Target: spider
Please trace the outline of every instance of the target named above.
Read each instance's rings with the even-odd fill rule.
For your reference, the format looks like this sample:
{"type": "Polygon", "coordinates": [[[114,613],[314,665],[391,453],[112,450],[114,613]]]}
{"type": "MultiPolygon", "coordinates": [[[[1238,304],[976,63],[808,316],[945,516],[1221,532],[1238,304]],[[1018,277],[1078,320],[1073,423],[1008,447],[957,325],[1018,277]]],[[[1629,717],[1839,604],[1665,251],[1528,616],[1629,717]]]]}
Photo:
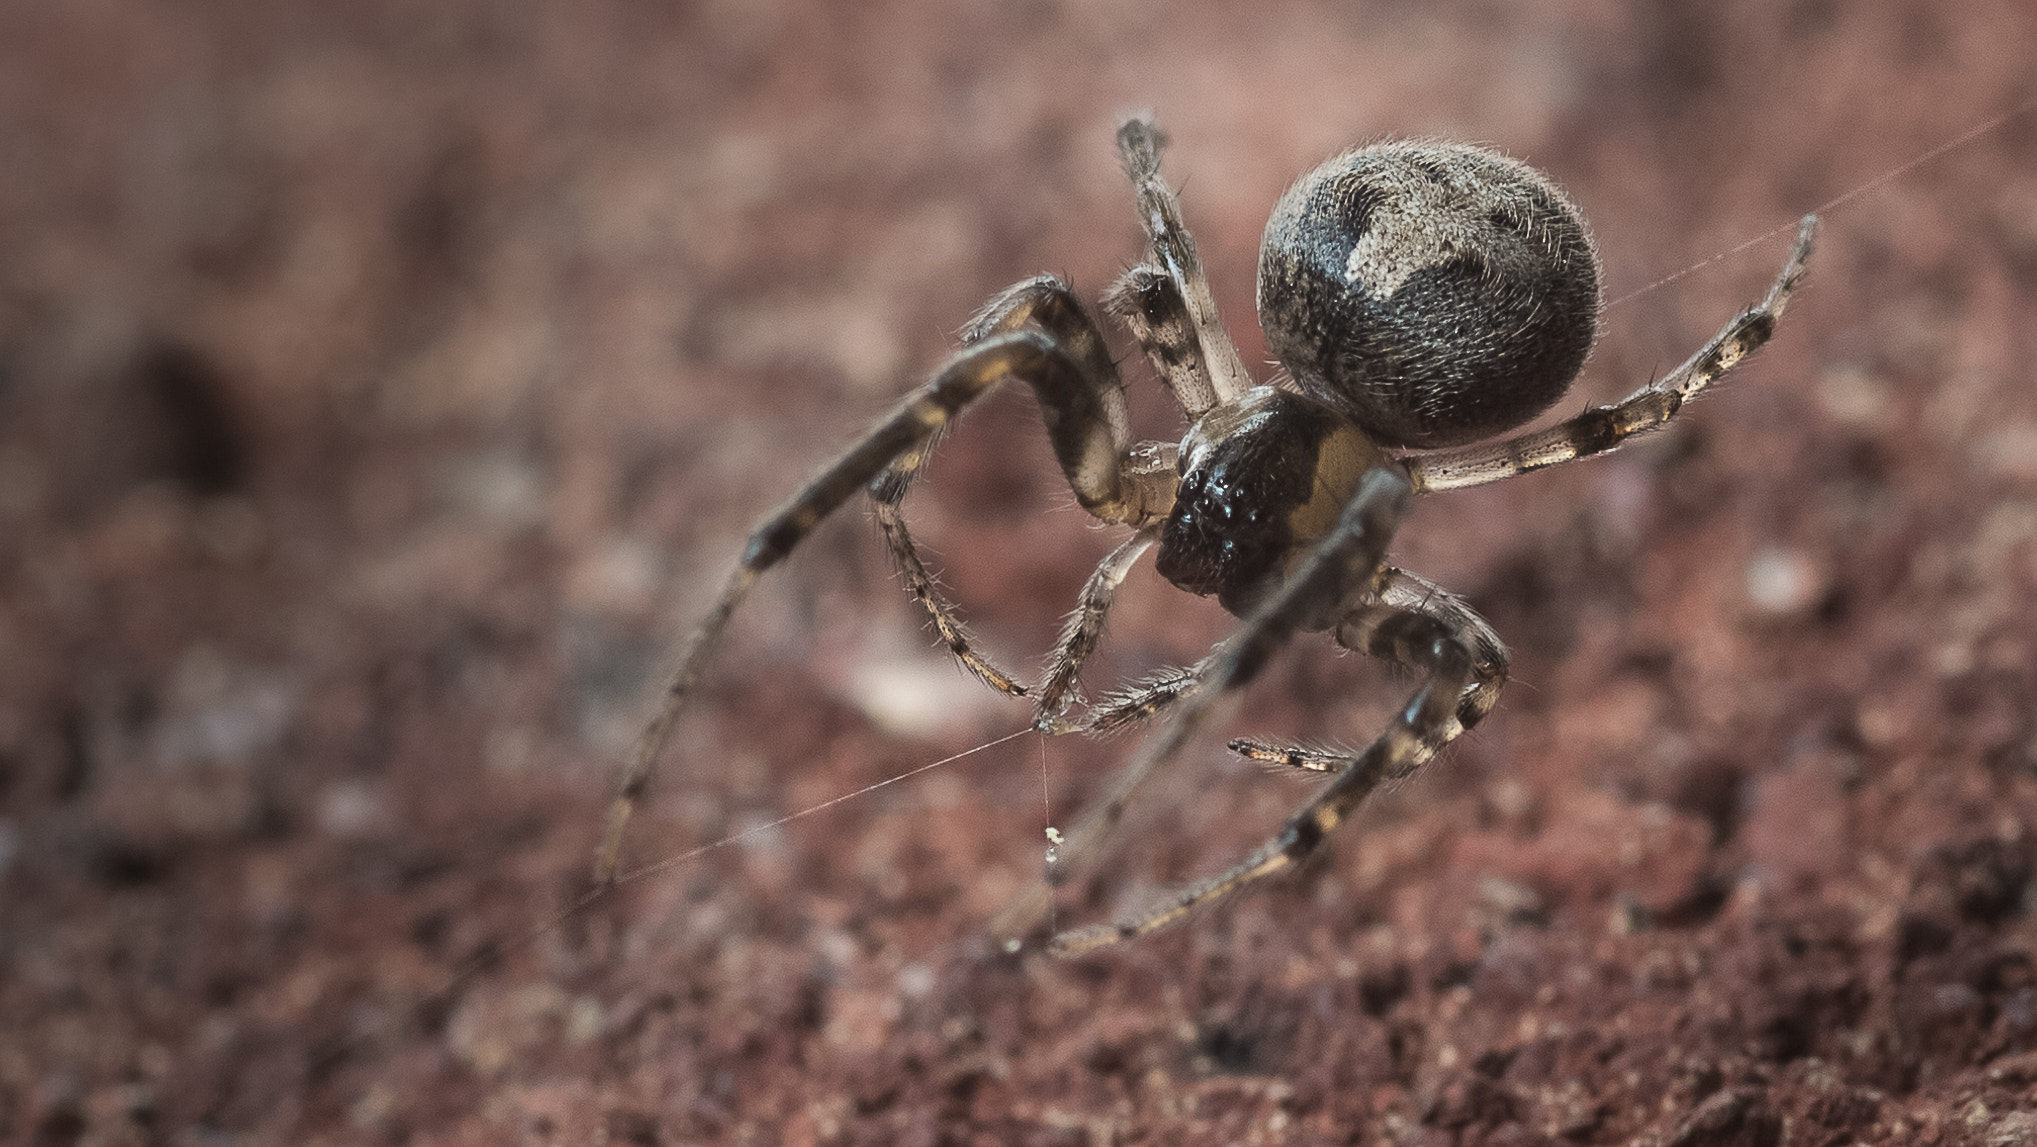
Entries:
{"type": "Polygon", "coordinates": [[[741,601],[825,518],[864,490],[903,578],[955,659],[996,690],[1034,697],[1034,727],[1044,732],[1102,732],[1165,716],[1107,792],[1050,851],[1044,875],[997,917],[990,931],[1010,951],[1041,930],[1057,888],[1095,861],[1138,789],[1216,719],[1296,632],[1326,632],[1337,645],[1412,669],[1422,680],[1399,715],[1362,752],[1340,753],[1239,740],[1229,746],[1245,757],[1323,774],[1328,781],[1263,845],[1222,874],[1176,891],[1126,921],[1059,932],[1047,950],[1069,956],[1147,935],[1299,864],[1380,785],[1409,775],[1492,711],[1508,674],[1509,652],[1492,627],[1457,596],[1387,561],[1388,546],[1417,494],[1493,482],[1606,451],[1673,418],[1687,401],[1764,344],[1806,272],[1817,221],[1805,216],[1784,266],[1765,295],[1677,368],[1617,403],[1481,445],[1547,411],[1577,376],[1593,344],[1601,302],[1597,250],[1576,206],[1543,174],[1489,150],[1446,142],[1389,142],[1340,153],[1301,178],[1280,199],[1266,228],[1258,267],[1257,311],[1288,385],[1256,383],[1225,330],[1174,193],[1159,173],[1160,134],[1147,118],[1131,118],[1116,135],[1152,252],[1107,291],[1102,304],[1135,338],[1191,423],[1180,443],[1132,442],[1122,382],[1096,321],[1066,282],[1043,275],[1006,288],[970,322],[960,347],[890,413],[757,526],[712,607],[680,650],[657,708],[626,763],[596,860],[596,883],[614,882],[624,829],[671,729],[741,601]],[[944,428],[974,400],[1008,378],[1033,387],[1059,467],[1087,513],[1132,532],[1091,574],[1039,684],[1029,689],[983,658],[923,563],[900,506],[944,428]],[[1156,571],[1184,591],[1216,598],[1241,624],[1200,663],[1160,674],[1071,718],[1079,670],[1098,644],[1115,593],[1135,561],[1157,545],[1156,571]]]}

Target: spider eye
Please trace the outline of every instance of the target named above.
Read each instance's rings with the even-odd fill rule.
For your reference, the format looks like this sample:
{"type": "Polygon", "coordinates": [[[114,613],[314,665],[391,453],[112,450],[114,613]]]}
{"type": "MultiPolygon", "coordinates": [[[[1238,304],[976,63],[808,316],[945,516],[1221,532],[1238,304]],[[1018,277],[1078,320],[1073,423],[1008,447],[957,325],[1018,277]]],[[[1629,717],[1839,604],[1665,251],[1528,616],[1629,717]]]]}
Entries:
{"type": "Polygon", "coordinates": [[[1246,607],[1294,544],[1291,528],[1283,515],[1270,514],[1252,499],[1271,497],[1285,501],[1295,496],[1286,483],[1270,489],[1266,484],[1240,480],[1252,467],[1235,453],[1190,471],[1181,484],[1174,509],[1162,531],[1156,571],[1184,590],[1200,595],[1217,594],[1221,603],[1236,612],[1246,607]]]}
{"type": "Polygon", "coordinates": [[[1282,198],[1268,223],[1260,259],[1257,302],[1269,344],[1304,391],[1344,412],[1383,444],[1427,448],[1455,445],[1484,438],[1532,419],[1561,397],[1591,351],[1600,299],[1596,251],[1576,207],[1545,176],[1495,153],[1460,145],[1399,142],[1364,148],[1333,158],[1298,181],[1282,198]]]}

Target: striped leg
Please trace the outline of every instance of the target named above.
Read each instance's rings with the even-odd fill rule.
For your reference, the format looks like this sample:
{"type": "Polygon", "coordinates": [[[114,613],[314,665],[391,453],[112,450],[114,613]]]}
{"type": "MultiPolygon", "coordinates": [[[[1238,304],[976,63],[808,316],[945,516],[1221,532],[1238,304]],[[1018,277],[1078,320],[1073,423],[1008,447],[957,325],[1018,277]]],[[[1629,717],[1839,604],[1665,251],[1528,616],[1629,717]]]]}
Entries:
{"type": "Polygon", "coordinates": [[[1131,567],[1158,538],[1158,526],[1150,526],[1138,532],[1106,557],[1088,579],[1058,643],[1048,660],[1048,670],[1038,689],[1035,728],[1054,733],[1073,732],[1080,728],[1062,720],[1061,715],[1070,700],[1083,663],[1100,643],[1107,614],[1116,592],[1131,567]]]}
{"type": "Polygon", "coordinates": [[[949,652],[965,669],[996,690],[1011,696],[1025,695],[1027,689],[1007,673],[975,651],[973,638],[959,616],[955,605],[940,592],[935,576],[926,567],[905,523],[900,505],[876,500],[874,512],[895,565],[904,579],[909,592],[927,612],[936,632],[949,652]]]}
{"type": "MultiPolygon", "coordinates": [[[[1335,637],[1346,649],[1391,659],[1406,668],[1419,670],[1421,666],[1389,649],[1372,648],[1366,627],[1382,605],[1431,615],[1461,631],[1474,652],[1478,672],[1462,703],[1462,729],[1470,729],[1494,706],[1507,675],[1509,651],[1492,627],[1460,598],[1420,576],[1392,567],[1387,569],[1379,601],[1359,605],[1336,628],[1335,637]]],[[[1165,669],[1099,701],[1074,730],[1104,736],[1125,732],[1160,715],[1189,692],[1215,661],[1213,656],[1190,666],[1165,669]]],[[[1350,754],[1239,738],[1228,745],[1233,751],[1257,761],[1319,772],[1340,772],[1350,754]]]]}
{"type": "Polygon", "coordinates": [[[1215,306],[1214,297],[1192,239],[1185,226],[1175,194],[1159,173],[1159,152],[1163,139],[1148,119],[1134,118],[1121,125],[1117,138],[1120,155],[1137,194],[1141,219],[1153,242],[1155,261],[1173,283],[1193,330],[1217,401],[1233,401],[1253,385],[1250,374],[1222,325],[1215,306]]]}
{"type": "Polygon", "coordinates": [[[1110,414],[1115,391],[1096,386],[1089,365],[1047,331],[1027,329],[993,334],[953,354],[928,383],[908,396],[867,434],[826,467],[756,529],[710,610],[682,647],[665,682],[658,707],[635,744],[610,807],[594,873],[597,883],[610,884],[616,876],[623,833],[679,712],[691,694],[733,614],[767,570],[781,561],[822,521],[865,486],[889,481],[898,461],[915,456],[973,400],[1006,378],[1020,379],[1036,391],[1055,453],[1079,501],[1099,516],[1141,496],[1124,468],[1119,425],[1110,414]]]}
{"type": "Polygon", "coordinates": [[[1190,665],[1166,668],[1104,698],[1085,715],[1079,727],[1080,731],[1090,735],[1111,736],[1131,730],[1162,714],[1194,689],[1216,662],[1219,652],[1190,665]]]}
{"type": "Polygon", "coordinates": [[[1296,745],[1278,744],[1247,738],[1241,738],[1230,741],[1227,747],[1233,752],[1251,761],[1310,772],[1332,774],[1343,772],[1355,758],[1347,752],[1296,745]]]}
{"type": "MultiPolygon", "coordinates": [[[[1048,275],[1016,284],[991,300],[966,329],[963,338],[968,345],[1034,325],[1052,336],[1081,371],[1088,390],[1094,395],[1096,412],[1116,459],[1121,457],[1130,435],[1122,383],[1099,330],[1068,286],[1048,275]]],[[[895,460],[870,487],[875,516],[895,564],[914,599],[922,605],[946,648],[972,674],[1008,696],[1027,692],[1012,676],[980,656],[953,603],[943,596],[921,556],[904,518],[902,503],[912,483],[931,455],[938,436],[932,436],[895,460]]],[[[1118,521],[1126,509],[1107,500],[1089,508],[1106,520],[1118,521]]]]}
{"type": "MultiPolygon", "coordinates": [[[[1066,882],[1075,871],[1099,860],[1105,843],[1140,788],[1213,721],[1298,630],[1327,628],[1348,611],[1348,602],[1371,591],[1381,576],[1386,548],[1408,509],[1412,493],[1404,473],[1390,466],[1367,472],[1340,518],[1337,528],[1317,544],[1297,572],[1261,603],[1174,707],[1166,726],[1146,743],[1106,796],[1084,814],[1039,882],[1015,899],[992,924],[992,935],[1013,948],[1038,926],[1051,908],[1053,889],[1066,882]]],[[[1052,945],[1057,952],[1069,951],[1062,937],[1052,945]]]]}
{"type": "Polygon", "coordinates": [[[1146,356],[1192,422],[1217,405],[1216,394],[1189,309],[1177,284],[1160,268],[1148,265],[1130,269],[1106,292],[1103,301],[1106,312],[1120,320],[1139,342],[1146,356]]]}
{"type": "MultiPolygon", "coordinates": [[[[1407,647],[1392,620],[1402,612],[1425,616],[1452,631],[1471,653],[1472,677],[1460,696],[1454,718],[1435,730],[1438,749],[1475,726],[1492,710],[1507,679],[1511,654],[1491,626],[1459,597],[1414,574],[1390,567],[1379,601],[1363,603],[1335,628],[1335,640],[1346,649],[1384,658],[1413,671],[1427,670],[1424,651],[1407,647]]],[[[1248,759],[1316,772],[1341,773],[1359,758],[1351,754],[1241,739],[1232,741],[1228,747],[1248,759]]]]}
{"type": "Polygon", "coordinates": [[[1686,402],[1767,342],[1790,297],[1804,279],[1815,236],[1816,216],[1806,216],[1785,265],[1761,302],[1730,321],[1712,341],[1671,373],[1612,406],[1596,408],[1544,430],[1519,435],[1490,444],[1403,458],[1418,491],[1449,489],[1492,482],[1613,449],[1632,436],[1662,426],[1677,414],[1686,402]]]}
{"type": "Polygon", "coordinates": [[[1439,746],[1461,729],[1458,716],[1461,700],[1476,680],[1475,658],[1463,636],[1442,620],[1424,613],[1381,606],[1369,626],[1369,650],[1384,650],[1427,671],[1428,679],[1397,719],[1370,747],[1347,763],[1317,796],[1295,813],[1274,837],[1229,871],[1167,897],[1130,920],[1068,931],[1054,936],[1049,947],[1056,955],[1073,956],[1150,934],[1181,923],[1196,912],[1255,883],[1301,864],[1319,848],[1323,840],[1383,782],[1405,775],[1432,756],[1439,746]]]}

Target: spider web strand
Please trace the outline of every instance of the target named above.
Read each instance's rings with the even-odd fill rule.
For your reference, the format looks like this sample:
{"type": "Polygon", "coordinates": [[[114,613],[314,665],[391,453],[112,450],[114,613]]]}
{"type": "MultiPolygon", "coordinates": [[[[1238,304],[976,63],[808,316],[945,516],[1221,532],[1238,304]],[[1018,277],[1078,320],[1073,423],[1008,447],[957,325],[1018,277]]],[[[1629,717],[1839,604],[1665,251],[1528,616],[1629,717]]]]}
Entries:
{"type": "MultiPolygon", "coordinates": [[[[1917,156],[1817,205],[1810,214],[1827,215],[1853,200],[2002,127],[2009,122],[2037,108],[2037,98],[1990,118],[1925,151],[1917,156]]],[[[1800,225],[1793,220],[1754,236],[1736,245],[1616,298],[1605,304],[1608,308],[1618,306],[1795,229],[1800,225]]]]}

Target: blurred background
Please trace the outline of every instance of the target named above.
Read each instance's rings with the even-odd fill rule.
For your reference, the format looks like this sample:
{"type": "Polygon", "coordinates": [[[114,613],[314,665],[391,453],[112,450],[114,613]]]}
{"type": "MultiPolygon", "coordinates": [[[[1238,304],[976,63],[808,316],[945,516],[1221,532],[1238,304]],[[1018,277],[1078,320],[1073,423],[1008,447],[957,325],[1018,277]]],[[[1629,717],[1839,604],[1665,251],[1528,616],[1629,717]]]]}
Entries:
{"type": "MultiPolygon", "coordinates": [[[[26,3],[0,10],[0,1031],[0,1131],[18,1141],[1464,1142],[1990,1142],[2037,1140],[2031,823],[2037,819],[2037,130],[2036,13],[2013,0],[1750,3],[1012,3],[26,3]],[[1250,364],[1267,358],[1251,310],[1258,231],[1285,184],[1338,148],[1394,134],[1483,141],[1542,167],[1574,194],[1598,233],[1611,307],[1567,414],[1668,371],[1766,288],[1799,214],[1832,203],[1810,280],[1768,349],[1661,435],[1611,457],[1421,503],[1395,559],[1469,597],[1516,647],[1515,683],[1477,736],[1365,815],[1313,871],[1160,939],[1074,966],[999,959],[976,937],[1132,743],[1026,737],[642,880],[529,943],[522,939],[582,890],[601,811],[663,655],[705,607],[752,523],[937,363],[977,305],[1012,280],[1053,270],[1092,297],[1143,252],[1111,132],[1133,110],[1153,111],[1224,316],[1250,364]]],[[[632,829],[633,863],[718,840],[1022,728],[1028,715],[946,664],[857,508],[822,529],[754,595],[632,829]]],[[[987,399],[950,440],[908,508],[991,656],[1028,677],[1112,536],[1074,508],[1023,388],[987,399]]],[[[1215,741],[1144,809],[1103,879],[1064,901],[1077,922],[1122,912],[1253,847],[1309,790],[1229,760],[1215,741]]],[[[1407,686],[1309,642],[1253,691],[1253,731],[1362,744],[1407,686]]],[[[1229,619],[1143,570],[1131,578],[1091,688],[1201,655],[1229,619]]],[[[1179,419],[1139,361],[1126,361],[1142,435],[1175,438],[1179,419]]]]}

